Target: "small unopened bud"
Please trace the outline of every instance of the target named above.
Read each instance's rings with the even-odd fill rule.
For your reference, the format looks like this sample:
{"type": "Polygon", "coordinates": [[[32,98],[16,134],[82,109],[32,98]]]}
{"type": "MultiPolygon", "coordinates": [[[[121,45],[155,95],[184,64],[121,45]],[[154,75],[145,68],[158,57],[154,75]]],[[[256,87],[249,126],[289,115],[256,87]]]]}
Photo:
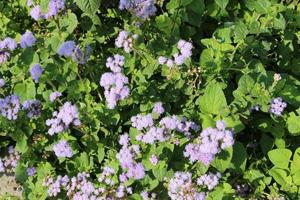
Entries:
{"type": "Polygon", "coordinates": [[[273,79],[274,77],[274,81],[276,81],[276,82],[280,80],[281,80],[281,75],[277,73],[275,73],[273,79]]]}

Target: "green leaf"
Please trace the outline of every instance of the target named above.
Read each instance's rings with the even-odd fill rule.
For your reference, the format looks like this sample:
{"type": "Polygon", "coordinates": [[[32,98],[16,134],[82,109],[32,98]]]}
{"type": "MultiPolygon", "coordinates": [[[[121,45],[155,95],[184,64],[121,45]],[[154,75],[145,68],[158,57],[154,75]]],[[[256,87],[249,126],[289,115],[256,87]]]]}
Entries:
{"type": "Polygon", "coordinates": [[[75,2],[82,11],[87,14],[91,15],[95,14],[99,7],[100,7],[101,1],[102,0],[75,0],[75,2]]]}
{"type": "Polygon", "coordinates": [[[104,145],[103,144],[99,144],[98,147],[97,158],[98,156],[98,161],[100,164],[103,160],[105,155],[104,145]]]}
{"type": "Polygon", "coordinates": [[[18,163],[16,168],[15,173],[16,180],[21,182],[25,182],[28,176],[26,171],[26,167],[23,166],[22,163],[18,163]]]}
{"type": "Polygon", "coordinates": [[[217,155],[215,159],[212,163],[212,166],[216,168],[218,171],[223,172],[228,168],[231,162],[231,161],[233,154],[233,148],[231,147],[227,149],[222,151],[222,152],[217,155]]]}
{"type": "Polygon", "coordinates": [[[296,149],[293,156],[293,161],[291,163],[291,172],[292,174],[298,171],[300,171],[300,147],[296,149]]]}
{"type": "Polygon", "coordinates": [[[296,185],[300,186],[300,170],[298,171],[292,176],[293,180],[293,181],[296,185]]]}
{"type": "Polygon", "coordinates": [[[215,0],[216,4],[222,9],[224,10],[226,7],[229,1],[230,0],[215,0]]]}
{"type": "Polygon", "coordinates": [[[18,95],[20,98],[21,102],[23,102],[30,99],[35,99],[36,92],[35,85],[32,81],[28,80],[21,83],[19,83],[15,85],[14,90],[14,94],[18,95]]]}
{"type": "MultiPolygon", "coordinates": [[[[288,119],[287,120],[287,125],[288,131],[292,134],[290,135],[296,136],[300,135],[300,125],[299,120],[300,122],[300,116],[295,114],[294,112],[290,112],[289,115],[288,119]]],[[[300,113],[300,109],[299,110],[298,108],[297,113],[300,113]]]]}
{"type": "Polygon", "coordinates": [[[269,152],[268,151],[268,156],[270,160],[276,167],[284,169],[288,169],[289,162],[292,155],[292,152],[288,149],[275,149],[269,152]]]}
{"type": "Polygon", "coordinates": [[[227,104],[225,96],[219,83],[214,84],[208,85],[203,96],[200,99],[200,104],[199,102],[200,110],[205,113],[216,114],[220,114],[222,110],[224,110],[227,106],[227,104]]]}
{"type": "Polygon", "coordinates": [[[158,29],[168,35],[172,34],[173,32],[177,33],[179,30],[178,24],[175,20],[174,23],[170,17],[169,17],[167,13],[160,15],[156,17],[155,21],[158,29]]]}
{"type": "Polygon", "coordinates": [[[75,14],[71,12],[69,12],[69,13],[62,18],[61,17],[60,24],[63,32],[64,31],[65,31],[70,34],[74,31],[78,24],[78,22],[77,18],[75,14]]]}
{"type": "Polygon", "coordinates": [[[283,169],[278,168],[274,167],[269,171],[270,174],[274,179],[277,183],[283,186],[286,185],[287,172],[283,169]]]}
{"type": "Polygon", "coordinates": [[[262,150],[264,154],[266,154],[273,148],[274,144],[274,139],[266,134],[263,133],[260,140],[260,145],[262,150]]]}
{"type": "Polygon", "coordinates": [[[242,143],[238,142],[236,142],[233,147],[233,154],[232,161],[231,161],[233,166],[231,167],[237,171],[242,172],[245,170],[247,158],[247,153],[246,149],[242,143]]]}

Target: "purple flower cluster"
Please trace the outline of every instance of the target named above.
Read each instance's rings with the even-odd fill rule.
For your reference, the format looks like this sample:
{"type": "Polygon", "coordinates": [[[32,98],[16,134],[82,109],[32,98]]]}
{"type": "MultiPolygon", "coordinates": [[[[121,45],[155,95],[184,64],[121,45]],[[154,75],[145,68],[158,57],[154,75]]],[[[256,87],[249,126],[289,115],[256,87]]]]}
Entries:
{"type": "Polygon", "coordinates": [[[121,136],[119,142],[122,146],[122,147],[119,152],[116,156],[120,163],[121,169],[126,172],[123,172],[119,177],[121,182],[125,182],[126,181],[130,178],[132,178],[136,180],[143,179],[145,175],[145,171],[144,166],[140,163],[135,161],[135,157],[139,154],[140,154],[140,149],[139,145],[131,145],[129,144],[130,140],[129,136],[126,132],[125,134],[121,136]]]}
{"type": "Polygon", "coordinates": [[[201,176],[197,179],[197,185],[199,186],[203,186],[207,187],[208,190],[211,190],[216,187],[219,183],[219,179],[221,178],[221,174],[219,173],[214,174],[212,173],[207,173],[209,174],[205,174],[201,176]]]}
{"type": "Polygon", "coordinates": [[[278,117],[279,116],[283,115],[282,114],[282,113],[287,106],[287,103],[283,101],[284,100],[280,97],[276,97],[278,98],[274,98],[271,103],[271,105],[269,111],[271,113],[278,117]]]}
{"type": "Polygon", "coordinates": [[[20,105],[20,100],[18,96],[14,95],[10,95],[4,98],[5,99],[0,99],[0,111],[2,116],[5,117],[10,120],[16,120],[18,116],[18,112],[19,112],[21,106],[20,105]]]}
{"type": "Polygon", "coordinates": [[[190,143],[185,147],[184,156],[189,158],[191,162],[199,161],[208,166],[214,159],[216,154],[220,153],[221,151],[222,150],[232,146],[234,143],[233,130],[226,130],[226,124],[222,121],[218,121],[216,126],[218,127],[216,128],[212,128],[210,127],[202,131],[200,135],[196,140],[196,143],[190,143]]]}
{"type": "Polygon", "coordinates": [[[152,154],[149,160],[150,160],[151,164],[155,166],[156,165],[157,165],[159,161],[156,155],[152,154]]]}
{"type": "Polygon", "coordinates": [[[158,59],[159,64],[163,65],[165,64],[170,68],[174,67],[175,65],[179,66],[183,65],[186,60],[192,56],[192,50],[193,46],[192,43],[186,41],[182,39],[181,38],[177,44],[177,47],[179,51],[179,53],[177,53],[173,54],[173,59],[165,57],[166,56],[160,56],[158,59]]]}
{"type": "Polygon", "coordinates": [[[188,200],[205,200],[206,196],[207,195],[203,192],[197,192],[195,185],[192,181],[192,174],[188,172],[175,172],[174,176],[170,181],[168,187],[168,194],[171,200],[188,200]]]}
{"type": "Polygon", "coordinates": [[[50,128],[48,131],[48,134],[51,135],[62,132],[68,129],[71,124],[75,125],[76,126],[80,126],[79,114],[76,106],[71,104],[70,102],[67,102],[60,108],[59,112],[56,111],[52,113],[53,117],[54,118],[46,120],[46,125],[51,127],[50,128]]]}
{"type": "Polygon", "coordinates": [[[10,54],[9,52],[0,50],[0,64],[2,64],[6,62],[7,62],[8,58],[9,60],[10,54]]]}
{"type": "Polygon", "coordinates": [[[155,15],[155,14],[157,10],[155,6],[155,1],[153,0],[120,0],[119,7],[120,10],[126,9],[132,12],[137,16],[141,18],[146,19],[150,17],[151,16],[155,15]]]}
{"type": "Polygon", "coordinates": [[[12,51],[17,48],[17,44],[15,40],[9,37],[5,38],[4,40],[0,41],[0,64],[3,64],[4,63],[9,59],[10,55],[9,51],[12,51]]]}
{"type": "Polygon", "coordinates": [[[84,172],[80,173],[73,177],[68,177],[67,175],[63,176],[59,176],[55,179],[48,177],[44,184],[48,189],[47,192],[49,197],[55,197],[64,191],[66,191],[66,196],[67,194],[68,199],[79,200],[85,200],[89,199],[92,200],[113,199],[120,198],[124,197],[126,193],[132,194],[132,187],[127,187],[122,184],[116,187],[112,179],[112,175],[114,174],[114,170],[108,167],[105,167],[101,175],[100,173],[99,182],[105,186],[97,187],[90,179],[90,174],[84,172]],[[104,188],[107,186],[109,189],[104,188]]]}
{"type": "Polygon", "coordinates": [[[42,74],[43,70],[39,64],[34,64],[30,69],[30,74],[35,83],[38,83],[39,81],[39,79],[42,74]]]}
{"type": "Polygon", "coordinates": [[[66,140],[60,140],[58,143],[53,146],[53,150],[55,154],[58,158],[64,157],[71,158],[73,156],[73,152],[70,146],[66,140]]]}
{"type": "Polygon", "coordinates": [[[130,53],[132,51],[134,40],[136,40],[138,36],[136,34],[132,35],[133,34],[127,31],[123,30],[124,31],[121,31],[115,41],[115,43],[116,47],[121,48],[123,48],[126,53],[130,53]]]}
{"type": "Polygon", "coordinates": [[[124,66],[125,60],[124,56],[117,54],[112,57],[109,57],[106,62],[106,67],[110,68],[111,71],[115,73],[119,73],[122,72],[122,67],[124,66]]]}
{"type": "Polygon", "coordinates": [[[8,155],[3,158],[0,158],[0,173],[3,172],[7,173],[14,172],[18,162],[20,158],[20,154],[15,150],[13,146],[9,146],[8,151],[8,155]]]}
{"type": "Polygon", "coordinates": [[[154,122],[151,114],[144,115],[138,114],[138,115],[131,117],[131,122],[132,126],[136,128],[138,130],[143,130],[141,129],[152,127],[154,124],[154,122]]]}
{"type": "Polygon", "coordinates": [[[92,50],[90,46],[88,45],[87,44],[85,52],[84,52],[76,45],[74,41],[67,41],[63,43],[62,43],[57,51],[58,55],[72,58],[72,60],[79,63],[80,64],[85,64],[89,58],[92,50]]]}
{"type": "Polygon", "coordinates": [[[8,37],[4,39],[5,40],[0,41],[0,50],[8,50],[12,51],[16,49],[17,48],[17,44],[15,40],[12,38],[8,37]]]}
{"type": "Polygon", "coordinates": [[[31,47],[35,44],[36,40],[36,39],[32,32],[27,30],[21,37],[21,41],[20,45],[22,49],[23,48],[31,47]]]}
{"type": "Polygon", "coordinates": [[[57,91],[55,91],[51,93],[49,97],[50,101],[53,102],[57,99],[63,95],[59,92],[57,91]]]}
{"type": "MultiPolygon", "coordinates": [[[[155,123],[152,114],[143,115],[139,114],[131,118],[132,127],[133,127],[142,132],[136,136],[136,140],[148,144],[152,144],[156,142],[162,142],[166,141],[170,139],[172,135],[172,131],[176,131],[182,133],[189,138],[191,134],[191,131],[199,131],[199,126],[195,123],[191,121],[187,121],[187,120],[184,116],[180,119],[177,115],[162,117],[158,123],[155,123]]],[[[159,110],[161,114],[163,109],[164,108],[159,105],[159,110]]],[[[153,110],[154,110],[158,107],[154,107],[153,110]]]]}
{"type": "Polygon", "coordinates": [[[155,113],[159,115],[163,114],[165,111],[164,106],[163,108],[163,103],[161,102],[156,102],[153,107],[152,113],[155,113]]]}
{"type": "MultiPolygon", "coordinates": [[[[46,14],[42,13],[40,5],[36,5],[31,9],[30,14],[32,18],[36,21],[40,20],[41,19],[48,19],[55,16],[65,8],[65,4],[64,0],[50,0],[48,6],[48,10],[46,14]]],[[[28,0],[27,2],[27,6],[32,6],[34,5],[33,2],[28,0]]]]}
{"type": "Polygon", "coordinates": [[[41,114],[42,105],[41,101],[37,100],[28,100],[23,103],[23,110],[26,110],[27,112],[27,116],[30,118],[39,117],[41,114]]]}
{"type": "Polygon", "coordinates": [[[26,171],[28,176],[34,176],[36,173],[36,168],[34,167],[29,167],[29,169],[28,167],[26,171]]]}
{"type": "Polygon", "coordinates": [[[4,79],[0,79],[0,87],[1,89],[4,85],[5,86],[6,83],[4,79]]]}
{"type": "Polygon", "coordinates": [[[157,199],[157,195],[155,193],[151,193],[151,196],[149,195],[147,191],[142,191],[140,195],[141,195],[142,199],[143,200],[153,200],[157,199]]]}
{"type": "Polygon", "coordinates": [[[114,57],[109,57],[107,60],[106,66],[112,70],[114,72],[109,72],[105,73],[101,76],[100,83],[100,84],[105,90],[104,94],[106,99],[108,108],[112,109],[116,107],[117,103],[119,100],[123,100],[129,96],[130,91],[127,85],[128,83],[128,79],[125,75],[121,73],[122,69],[121,67],[124,65],[124,57],[119,55],[115,55],[114,57]]]}

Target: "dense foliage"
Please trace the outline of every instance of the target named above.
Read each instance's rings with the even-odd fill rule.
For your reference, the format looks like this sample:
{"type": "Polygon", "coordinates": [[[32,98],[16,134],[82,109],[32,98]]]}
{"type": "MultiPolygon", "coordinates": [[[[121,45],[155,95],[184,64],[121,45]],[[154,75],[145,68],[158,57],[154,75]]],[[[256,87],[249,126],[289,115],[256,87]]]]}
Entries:
{"type": "Polygon", "coordinates": [[[23,186],[23,197],[30,200],[53,199],[95,200],[100,199],[159,199],[194,200],[245,199],[300,199],[300,27],[300,4],[295,0],[131,0],[5,0],[0,3],[0,173],[14,173],[17,181],[23,186]]]}

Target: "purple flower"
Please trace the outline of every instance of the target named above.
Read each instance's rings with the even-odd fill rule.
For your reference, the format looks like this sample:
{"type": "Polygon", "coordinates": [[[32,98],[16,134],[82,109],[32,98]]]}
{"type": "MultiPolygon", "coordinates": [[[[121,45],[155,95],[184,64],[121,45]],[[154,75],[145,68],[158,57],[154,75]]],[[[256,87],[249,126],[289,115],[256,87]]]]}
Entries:
{"type": "Polygon", "coordinates": [[[205,174],[201,176],[197,179],[197,185],[202,186],[206,186],[208,190],[211,190],[216,187],[219,183],[219,179],[221,178],[221,174],[219,173],[216,174],[208,173],[209,174],[205,174]]]}
{"type": "Polygon", "coordinates": [[[35,44],[36,40],[36,39],[33,34],[32,32],[27,30],[21,37],[21,48],[31,47],[35,44]]]}
{"type": "Polygon", "coordinates": [[[197,192],[197,188],[194,185],[192,181],[192,174],[188,172],[177,172],[173,175],[175,176],[170,180],[168,187],[168,194],[171,199],[172,200],[182,199],[205,200],[206,196],[205,193],[202,192],[202,193],[197,192]]]}
{"type": "Polygon", "coordinates": [[[71,158],[73,155],[72,149],[71,148],[66,140],[60,140],[58,143],[53,146],[53,151],[54,151],[56,156],[60,158],[60,157],[64,157],[71,158]]]}
{"type": "Polygon", "coordinates": [[[224,122],[222,121],[218,121],[217,124],[217,128],[212,128],[210,127],[202,131],[200,135],[201,136],[196,139],[196,143],[190,143],[185,147],[184,156],[190,158],[188,159],[192,162],[199,161],[208,166],[213,160],[214,159],[216,154],[220,153],[222,149],[225,149],[232,146],[234,144],[233,131],[231,130],[225,130],[226,126],[224,122]]]}
{"type": "Polygon", "coordinates": [[[155,6],[155,1],[153,0],[120,0],[119,7],[120,10],[126,9],[132,12],[137,16],[141,18],[146,19],[150,17],[151,16],[155,15],[155,14],[157,10],[155,6]]]}
{"type": "Polygon", "coordinates": [[[6,38],[2,41],[0,41],[0,50],[5,49],[10,49],[8,50],[12,51],[17,48],[17,44],[15,40],[9,37],[6,38]]]}
{"type": "Polygon", "coordinates": [[[53,118],[46,121],[46,125],[51,127],[50,128],[48,131],[48,134],[51,135],[62,132],[69,128],[70,125],[72,124],[76,126],[78,126],[80,125],[79,114],[76,106],[71,104],[70,102],[66,102],[60,109],[58,113],[56,110],[53,114],[53,118]]]}
{"type": "Polygon", "coordinates": [[[123,67],[125,62],[125,58],[122,56],[118,54],[114,55],[113,57],[109,57],[106,62],[106,66],[111,69],[112,72],[118,73],[122,71],[122,67],[123,67]]]}
{"type": "Polygon", "coordinates": [[[41,111],[42,105],[41,101],[37,100],[28,100],[23,103],[23,110],[26,110],[28,112],[27,115],[29,118],[38,117],[41,115],[41,111]]]}
{"type": "Polygon", "coordinates": [[[129,32],[124,30],[122,31],[121,31],[115,41],[115,43],[116,47],[121,48],[123,48],[126,53],[130,53],[132,51],[133,45],[134,40],[137,38],[137,35],[133,35],[129,32]]]}
{"type": "Polygon", "coordinates": [[[158,159],[156,155],[152,154],[150,158],[150,162],[154,165],[157,165],[158,161],[158,159]]]}
{"type": "Polygon", "coordinates": [[[60,46],[57,53],[61,56],[70,57],[71,57],[76,47],[76,45],[74,41],[67,41],[62,44],[60,46]]]}
{"type": "Polygon", "coordinates": [[[62,96],[62,94],[60,92],[56,91],[55,91],[51,93],[49,97],[50,101],[53,102],[58,98],[62,96]]]}
{"type": "Polygon", "coordinates": [[[6,62],[9,58],[10,57],[10,53],[6,51],[1,51],[0,49],[0,64],[2,64],[6,62]]]}
{"type": "Polygon", "coordinates": [[[36,168],[34,167],[29,167],[31,168],[27,168],[27,171],[26,169],[28,176],[34,176],[36,172],[36,168]]]}
{"type": "Polygon", "coordinates": [[[147,128],[153,126],[154,122],[153,121],[152,115],[150,114],[144,116],[140,114],[139,114],[136,116],[131,117],[131,122],[133,127],[137,128],[138,130],[142,130],[143,128],[147,128]]]}
{"type": "Polygon", "coordinates": [[[145,176],[145,170],[142,164],[143,163],[138,163],[134,164],[128,168],[127,177],[132,178],[134,178],[136,180],[143,179],[145,176]]]}
{"type": "Polygon", "coordinates": [[[0,88],[2,88],[5,84],[6,83],[4,79],[0,79],[0,88]]]}
{"type": "Polygon", "coordinates": [[[271,113],[278,117],[279,116],[283,115],[282,114],[282,113],[287,106],[287,102],[286,104],[281,97],[276,97],[278,98],[275,98],[272,100],[271,105],[269,111],[271,113]]]}
{"type": "Polygon", "coordinates": [[[38,21],[41,17],[42,16],[41,9],[39,5],[35,5],[37,6],[34,6],[30,12],[31,17],[36,21],[38,21]]]}
{"type": "Polygon", "coordinates": [[[161,65],[165,64],[167,62],[167,58],[164,56],[160,56],[158,59],[158,63],[161,65]]]}
{"type": "Polygon", "coordinates": [[[0,107],[1,115],[9,120],[15,120],[17,119],[17,115],[20,109],[20,101],[18,96],[14,95],[11,95],[4,98],[5,99],[0,99],[0,107]]]}
{"type": "Polygon", "coordinates": [[[159,115],[163,114],[165,110],[164,110],[162,102],[156,102],[154,105],[152,112],[155,113],[159,114],[159,115]]]}
{"type": "Polygon", "coordinates": [[[51,17],[55,16],[56,15],[65,8],[65,4],[64,0],[50,0],[48,6],[48,11],[45,15],[45,18],[48,19],[51,17]]]}
{"type": "Polygon", "coordinates": [[[100,84],[105,90],[104,94],[106,99],[108,108],[113,109],[117,105],[117,101],[122,100],[129,96],[129,90],[128,86],[125,85],[128,84],[128,78],[121,73],[115,73],[107,72],[102,75],[100,80],[100,84]]]}
{"type": "Polygon", "coordinates": [[[43,70],[39,64],[35,64],[31,67],[30,72],[31,76],[35,83],[38,83],[39,81],[39,79],[42,74],[43,70]]]}

